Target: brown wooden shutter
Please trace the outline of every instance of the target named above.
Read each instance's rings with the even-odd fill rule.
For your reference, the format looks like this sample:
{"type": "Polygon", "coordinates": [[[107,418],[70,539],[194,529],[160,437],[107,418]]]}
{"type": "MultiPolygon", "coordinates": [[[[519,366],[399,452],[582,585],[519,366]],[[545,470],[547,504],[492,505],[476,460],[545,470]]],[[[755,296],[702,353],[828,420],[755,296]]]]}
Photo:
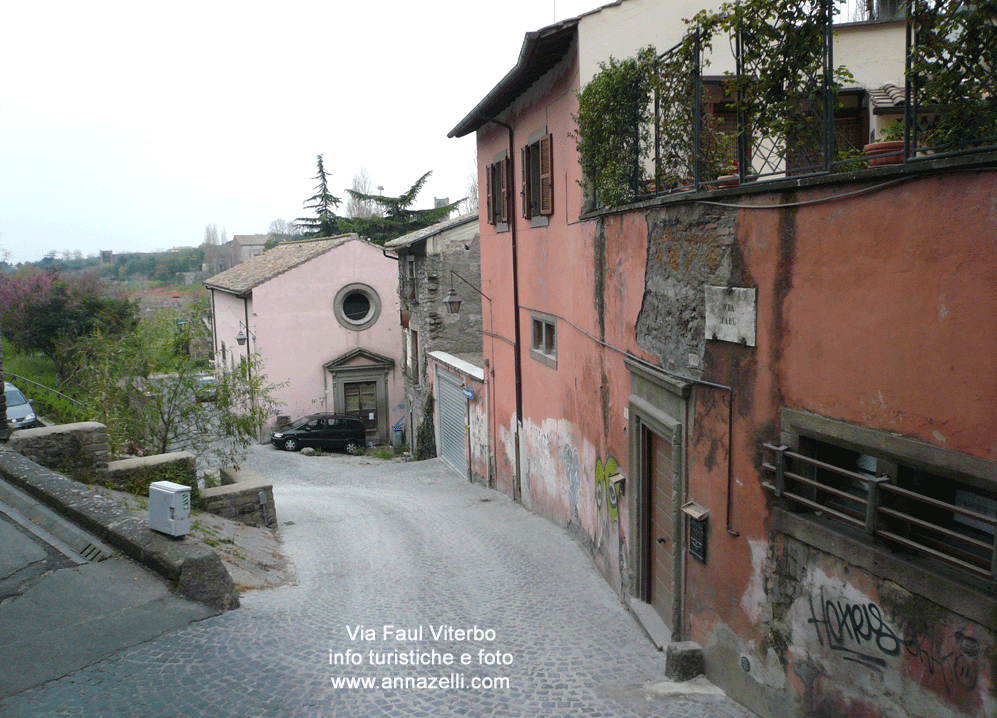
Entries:
{"type": "Polygon", "coordinates": [[[522,212],[522,217],[526,219],[531,219],[529,176],[529,146],[524,146],[521,150],[521,168],[522,185],[521,190],[522,212]]]}
{"type": "Polygon", "coordinates": [[[500,195],[501,199],[500,214],[500,221],[504,223],[509,222],[509,217],[510,185],[511,181],[510,174],[510,164],[508,159],[503,159],[500,164],[501,178],[501,190],[500,195]]]}
{"type": "Polygon", "coordinates": [[[486,220],[488,224],[495,224],[495,200],[494,193],[493,170],[494,165],[485,165],[485,172],[486,198],[486,220]]]}
{"type": "Polygon", "coordinates": [[[553,215],[552,160],[552,135],[548,134],[540,139],[540,215],[553,215]]]}

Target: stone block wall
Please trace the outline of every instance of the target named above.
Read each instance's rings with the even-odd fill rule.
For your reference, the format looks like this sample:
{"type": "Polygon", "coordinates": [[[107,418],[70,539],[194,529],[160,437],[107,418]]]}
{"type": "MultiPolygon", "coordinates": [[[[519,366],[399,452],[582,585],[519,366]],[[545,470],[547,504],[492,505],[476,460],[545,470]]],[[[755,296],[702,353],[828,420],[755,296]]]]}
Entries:
{"type": "Polygon", "coordinates": [[[254,525],[262,525],[274,529],[277,525],[277,518],[272,486],[254,471],[246,469],[238,470],[225,468],[221,472],[222,486],[206,489],[201,492],[202,508],[207,512],[254,525]],[[261,492],[264,496],[264,503],[259,502],[261,492]]]}
{"type": "Polygon", "coordinates": [[[40,428],[20,430],[12,434],[8,443],[11,449],[36,462],[51,469],[80,480],[91,481],[107,470],[109,454],[106,426],[96,422],[82,422],[40,428]]]}

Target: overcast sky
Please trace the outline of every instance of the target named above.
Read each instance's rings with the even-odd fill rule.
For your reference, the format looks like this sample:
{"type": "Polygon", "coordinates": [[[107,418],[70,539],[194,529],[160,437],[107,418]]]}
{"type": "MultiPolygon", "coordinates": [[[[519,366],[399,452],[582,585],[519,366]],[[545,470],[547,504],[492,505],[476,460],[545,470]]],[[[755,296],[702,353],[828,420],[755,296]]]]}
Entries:
{"type": "Polygon", "coordinates": [[[8,3],[4,10],[0,57],[0,246],[13,263],[38,260],[48,252],[148,251],[201,244],[208,223],[232,235],[265,233],[272,220],[302,217],[302,201],[313,193],[316,154],[322,153],[334,192],[343,198],[355,172],[363,165],[386,194],[399,195],[427,170],[434,171],[418,206],[432,206],[433,197],[463,198],[472,164],[474,138],[447,139],[446,135],[515,64],[525,33],[601,6],[597,0],[470,0],[379,1],[291,0],[266,6],[208,0],[156,3],[55,1],[8,3]]]}

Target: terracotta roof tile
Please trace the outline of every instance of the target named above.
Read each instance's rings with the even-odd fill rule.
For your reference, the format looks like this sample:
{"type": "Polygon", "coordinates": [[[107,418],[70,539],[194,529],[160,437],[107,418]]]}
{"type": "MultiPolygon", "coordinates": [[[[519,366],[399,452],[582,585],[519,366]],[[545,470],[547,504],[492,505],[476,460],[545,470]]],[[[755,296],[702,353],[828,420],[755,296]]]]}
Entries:
{"type": "Polygon", "coordinates": [[[254,288],[285,272],[352,240],[362,241],[355,233],[336,237],[282,242],[272,249],[256,257],[244,262],[205,281],[206,286],[242,296],[248,294],[254,288]]]}
{"type": "Polygon", "coordinates": [[[477,220],[478,216],[477,212],[473,213],[465,214],[444,221],[415,231],[397,238],[385,243],[384,248],[389,249],[410,246],[418,241],[452,228],[477,220]]]}

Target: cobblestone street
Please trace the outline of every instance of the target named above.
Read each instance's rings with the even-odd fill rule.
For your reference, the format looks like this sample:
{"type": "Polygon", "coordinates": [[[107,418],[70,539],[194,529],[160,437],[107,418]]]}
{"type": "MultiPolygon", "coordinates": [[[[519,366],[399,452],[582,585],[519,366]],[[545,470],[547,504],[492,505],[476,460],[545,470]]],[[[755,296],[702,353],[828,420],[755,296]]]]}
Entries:
{"type": "Polygon", "coordinates": [[[296,566],[298,585],[243,593],[241,609],[202,621],[134,647],[66,677],[0,701],[0,716],[31,718],[47,716],[223,717],[372,716],[709,716],[739,718],[753,715],[720,694],[666,694],[650,687],[664,680],[664,661],[579,546],[560,529],[494,492],[462,481],[440,462],[398,463],[338,455],[308,458],[262,446],[254,448],[247,464],[272,481],[286,553],[296,566]],[[453,664],[423,664],[450,658],[453,664]]]}

